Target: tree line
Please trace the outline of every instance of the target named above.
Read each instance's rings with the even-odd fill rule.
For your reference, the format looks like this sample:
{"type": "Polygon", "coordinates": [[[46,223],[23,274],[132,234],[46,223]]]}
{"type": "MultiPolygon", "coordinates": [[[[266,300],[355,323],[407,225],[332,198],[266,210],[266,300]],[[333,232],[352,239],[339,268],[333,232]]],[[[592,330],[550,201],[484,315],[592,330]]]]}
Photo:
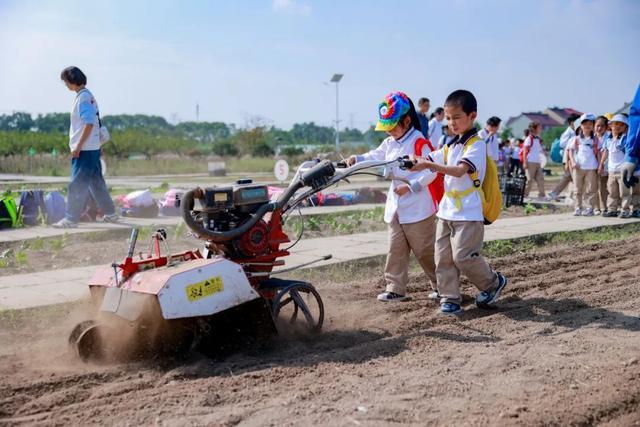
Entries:
{"type": "MultiPolygon", "coordinates": [[[[137,114],[104,116],[101,121],[110,131],[112,142],[105,145],[105,150],[110,154],[123,157],[133,154],[153,155],[164,152],[192,155],[216,154],[222,156],[236,156],[240,155],[263,156],[273,155],[277,146],[286,155],[302,154],[301,145],[333,146],[335,139],[335,128],[318,125],[313,122],[294,124],[290,130],[284,130],[268,124],[264,120],[257,118],[241,128],[222,122],[182,122],[174,125],[159,116],[137,114]]],[[[0,115],[0,156],[35,153],[62,153],[68,150],[69,113],[52,113],[33,116],[23,111],[10,114],[0,115]]],[[[368,145],[380,142],[386,135],[371,128],[365,132],[347,128],[340,132],[340,140],[344,142],[360,143],[368,145]]]]}

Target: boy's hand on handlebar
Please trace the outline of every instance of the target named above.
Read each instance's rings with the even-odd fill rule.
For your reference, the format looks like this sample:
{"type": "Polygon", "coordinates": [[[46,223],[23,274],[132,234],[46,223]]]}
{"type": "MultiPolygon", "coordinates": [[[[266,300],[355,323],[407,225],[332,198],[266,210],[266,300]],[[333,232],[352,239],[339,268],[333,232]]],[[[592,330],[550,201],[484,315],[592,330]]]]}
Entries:
{"type": "Polygon", "coordinates": [[[433,171],[434,169],[435,164],[432,162],[423,157],[415,156],[416,155],[412,156],[414,163],[414,167],[411,169],[414,171],[421,171],[427,169],[429,169],[433,171]]]}
{"type": "Polygon", "coordinates": [[[401,197],[406,194],[410,192],[410,187],[407,185],[402,185],[394,189],[394,191],[397,195],[401,197]]]}

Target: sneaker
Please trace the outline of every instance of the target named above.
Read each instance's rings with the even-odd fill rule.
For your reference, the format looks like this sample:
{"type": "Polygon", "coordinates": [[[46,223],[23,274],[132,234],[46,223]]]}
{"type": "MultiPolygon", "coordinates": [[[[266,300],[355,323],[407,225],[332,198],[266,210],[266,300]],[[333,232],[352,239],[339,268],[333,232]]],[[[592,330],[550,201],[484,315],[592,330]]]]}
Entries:
{"type": "Polygon", "coordinates": [[[581,216],[583,212],[583,209],[581,208],[576,208],[574,212],[574,216],[581,216]]]}
{"type": "Polygon", "coordinates": [[[559,201],[559,198],[557,194],[553,192],[550,192],[548,198],[547,196],[546,201],[559,201]]]}
{"type": "Polygon", "coordinates": [[[599,209],[595,209],[593,212],[594,215],[598,215],[598,216],[602,214],[602,211],[599,209]]]}
{"type": "Polygon", "coordinates": [[[632,216],[631,212],[627,211],[622,211],[619,217],[622,219],[628,219],[632,217],[632,216]]]}
{"type": "Polygon", "coordinates": [[[115,214],[105,215],[103,217],[103,222],[108,223],[116,223],[118,222],[120,218],[118,214],[114,213],[115,214]]]}
{"type": "Polygon", "coordinates": [[[632,217],[636,218],[640,218],[640,210],[634,210],[631,215],[632,217]]]}
{"type": "Polygon", "coordinates": [[[401,295],[393,292],[383,292],[377,296],[377,300],[379,301],[386,302],[398,302],[407,300],[409,298],[405,295],[401,295]]]}
{"type": "Polygon", "coordinates": [[[71,221],[66,218],[64,218],[59,221],[51,225],[55,228],[67,229],[70,228],[77,228],[79,223],[71,221]]]}
{"type": "Polygon", "coordinates": [[[602,215],[604,217],[616,217],[618,216],[618,212],[616,211],[604,211],[602,215]]]}
{"type": "Polygon", "coordinates": [[[439,301],[441,297],[438,291],[436,290],[437,291],[432,291],[432,292],[428,294],[428,299],[433,300],[439,301]]]}
{"type": "Polygon", "coordinates": [[[482,291],[476,298],[476,305],[481,308],[487,308],[496,302],[504,288],[505,288],[508,282],[507,278],[498,272],[497,274],[498,278],[498,286],[492,291],[482,291]]]}
{"type": "Polygon", "coordinates": [[[464,311],[460,305],[456,303],[444,302],[446,303],[441,303],[440,308],[440,313],[444,315],[452,316],[456,316],[462,314],[464,311]]]}
{"type": "Polygon", "coordinates": [[[587,208],[589,209],[585,209],[582,213],[582,216],[594,216],[594,210],[591,208],[587,208]]]}

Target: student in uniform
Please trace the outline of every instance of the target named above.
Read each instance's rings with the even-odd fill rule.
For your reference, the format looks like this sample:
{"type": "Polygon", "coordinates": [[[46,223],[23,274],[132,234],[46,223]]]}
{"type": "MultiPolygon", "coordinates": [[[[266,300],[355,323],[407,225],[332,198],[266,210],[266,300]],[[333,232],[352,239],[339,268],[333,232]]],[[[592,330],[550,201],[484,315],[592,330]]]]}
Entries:
{"type": "Polygon", "coordinates": [[[495,161],[493,162],[498,162],[498,148],[500,141],[499,137],[497,134],[500,126],[501,120],[499,117],[493,116],[487,120],[485,128],[481,130],[477,135],[486,142],[488,151],[488,155],[495,161]]]}
{"type": "MultiPolygon", "coordinates": [[[[559,197],[563,190],[572,183],[572,172],[569,167],[568,162],[568,146],[575,138],[576,134],[574,125],[576,121],[580,116],[577,114],[571,114],[567,119],[567,127],[560,137],[560,146],[563,151],[563,158],[562,162],[563,166],[563,175],[560,181],[550,193],[549,198],[553,200],[559,200],[559,197]]],[[[569,198],[573,199],[573,189],[570,193],[569,198]]]]}
{"type": "Polygon", "coordinates": [[[478,137],[474,124],[477,114],[477,102],[472,93],[465,90],[457,90],[450,94],[445,103],[445,113],[447,121],[456,136],[449,145],[424,157],[414,157],[416,164],[412,170],[431,170],[445,175],[445,196],[442,200],[437,214],[438,218],[435,248],[436,271],[438,291],[441,298],[440,312],[445,315],[458,315],[462,313],[460,283],[460,273],[464,274],[480,291],[476,298],[476,305],[481,308],[486,308],[494,304],[507,284],[507,279],[501,274],[493,270],[481,254],[484,234],[484,220],[481,194],[477,191],[468,191],[475,187],[469,174],[476,172],[480,181],[484,180],[487,156],[486,142],[478,137]],[[455,194],[466,194],[456,198],[455,194]]]}
{"type": "MultiPolygon", "coordinates": [[[[607,210],[608,186],[608,172],[605,168],[602,172],[598,171],[597,176],[597,190],[596,207],[594,211],[594,215],[600,215],[607,210]]],[[[595,133],[599,143],[599,150],[602,151],[606,142],[610,135],[608,131],[609,121],[606,116],[598,116],[595,123],[595,133]]]]}
{"type": "Polygon", "coordinates": [[[628,128],[628,119],[622,114],[616,114],[609,123],[611,127],[611,135],[605,142],[601,151],[601,156],[599,169],[599,173],[608,172],[608,202],[607,209],[603,212],[603,216],[608,217],[614,217],[619,216],[626,219],[631,217],[631,190],[625,186],[622,180],[621,169],[625,155],[624,149],[626,142],[626,136],[628,128]]]}
{"type": "Polygon", "coordinates": [[[438,107],[434,112],[434,117],[429,121],[428,139],[434,143],[437,143],[443,134],[442,129],[444,117],[444,110],[442,107],[438,107]]]}
{"type": "Polygon", "coordinates": [[[539,198],[545,198],[544,179],[544,173],[541,166],[541,159],[544,154],[544,150],[540,136],[542,128],[539,122],[534,121],[530,123],[528,128],[529,132],[524,142],[523,164],[522,166],[526,174],[527,180],[524,197],[528,197],[534,180],[537,184],[539,198]]]}
{"type": "Polygon", "coordinates": [[[580,118],[580,127],[574,140],[569,147],[569,156],[570,166],[573,171],[573,178],[576,188],[576,199],[574,216],[593,216],[596,205],[597,191],[597,171],[600,159],[599,143],[594,131],[594,126],[596,118],[593,114],[584,113],[580,118]],[[587,208],[582,202],[586,198],[587,208]]]}
{"type": "MultiPolygon", "coordinates": [[[[430,282],[432,291],[429,298],[436,299],[437,295],[434,256],[434,246],[436,226],[435,215],[438,207],[434,201],[427,186],[436,178],[436,174],[430,171],[412,171],[402,170],[396,166],[392,172],[394,178],[388,192],[384,217],[389,229],[389,248],[384,273],[387,289],[376,298],[383,302],[396,302],[408,299],[407,288],[410,253],[413,252],[430,282]]],[[[421,154],[426,155],[432,150],[426,142],[421,131],[417,113],[410,99],[402,92],[393,92],[386,96],[379,105],[376,130],[386,132],[389,136],[376,148],[360,156],[351,156],[347,161],[349,165],[366,160],[395,160],[401,157],[415,155],[417,145],[422,145],[421,154]]]]}

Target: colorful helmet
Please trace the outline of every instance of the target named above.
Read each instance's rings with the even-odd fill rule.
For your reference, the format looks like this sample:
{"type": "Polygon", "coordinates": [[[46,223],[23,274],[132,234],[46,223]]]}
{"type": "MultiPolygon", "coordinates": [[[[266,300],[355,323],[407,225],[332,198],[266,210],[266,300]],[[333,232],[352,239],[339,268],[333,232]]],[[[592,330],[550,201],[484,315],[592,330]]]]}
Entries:
{"type": "Polygon", "coordinates": [[[410,102],[408,96],[402,92],[392,92],[386,96],[378,106],[378,120],[375,129],[377,131],[389,131],[396,127],[401,118],[410,110],[410,102]]]}

